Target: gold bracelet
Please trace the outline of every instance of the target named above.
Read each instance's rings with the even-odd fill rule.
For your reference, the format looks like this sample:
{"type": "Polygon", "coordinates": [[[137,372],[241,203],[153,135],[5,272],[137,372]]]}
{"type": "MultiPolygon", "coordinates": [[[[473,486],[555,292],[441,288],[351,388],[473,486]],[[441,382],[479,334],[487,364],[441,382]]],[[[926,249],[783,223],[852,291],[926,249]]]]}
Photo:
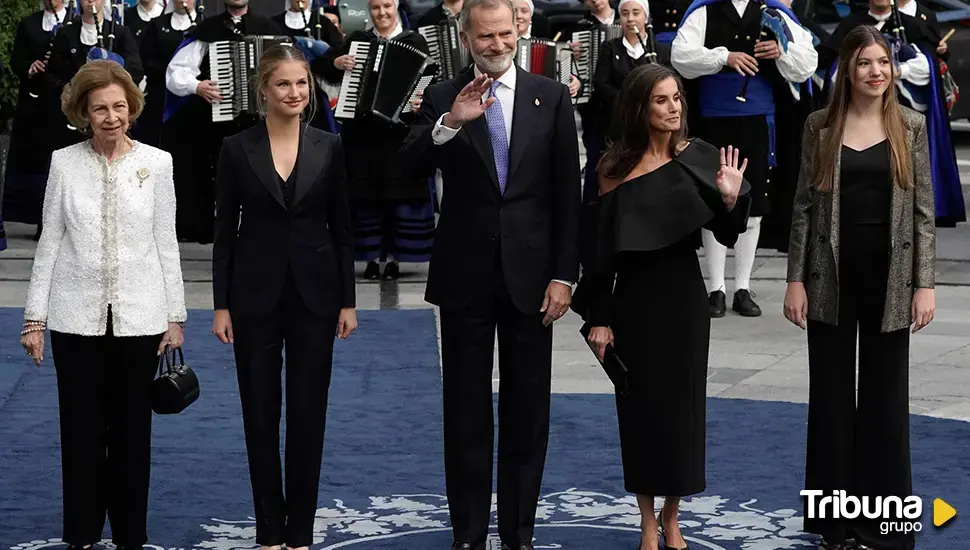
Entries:
{"type": "Polygon", "coordinates": [[[47,329],[44,327],[31,327],[23,330],[19,335],[24,336],[30,333],[37,332],[43,332],[47,329]]]}

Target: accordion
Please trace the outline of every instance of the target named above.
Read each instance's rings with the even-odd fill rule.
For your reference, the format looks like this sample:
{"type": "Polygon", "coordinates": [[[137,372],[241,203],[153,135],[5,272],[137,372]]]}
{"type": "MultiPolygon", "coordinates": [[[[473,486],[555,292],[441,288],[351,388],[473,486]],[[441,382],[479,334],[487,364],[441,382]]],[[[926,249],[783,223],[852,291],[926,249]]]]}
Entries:
{"type": "Polygon", "coordinates": [[[461,40],[460,35],[460,25],[458,19],[451,17],[436,25],[425,26],[417,29],[418,33],[424,37],[428,45],[431,56],[439,65],[441,78],[445,80],[453,78],[462,70],[470,64],[472,60],[469,50],[461,40]]]}
{"type": "Polygon", "coordinates": [[[570,84],[573,53],[568,44],[538,39],[519,39],[516,56],[518,65],[525,71],[545,76],[558,81],[567,86],[570,84]]]}
{"type": "Polygon", "coordinates": [[[577,61],[577,75],[581,81],[585,83],[582,90],[575,100],[576,104],[584,104],[589,102],[592,96],[594,75],[599,57],[601,44],[606,41],[622,37],[623,33],[622,26],[618,25],[601,25],[592,29],[577,31],[572,34],[571,41],[580,44],[581,53],[577,61]]]}
{"type": "Polygon", "coordinates": [[[292,44],[293,40],[288,36],[265,36],[245,36],[233,41],[219,41],[211,43],[208,51],[210,78],[219,88],[223,99],[212,104],[212,121],[217,122],[231,121],[243,113],[258,114],[258,105],[256,101],[259,94],[257,78],[258,64],[264,52],[273,46],[284,43],[292,44]]]}
{"type": "Polygon", "coordinates": [[[438,74],[438,66],[428,55],[409,45],[399,42],[380,39],[371,42],[353,41],[348,52],[356,62],[353,70],[345,71],[334,113],[335,118],[353,119],[371,115],[390,123],[401,123],[400,115],[411,111],[411,101],[431,83],[438,74]]]}

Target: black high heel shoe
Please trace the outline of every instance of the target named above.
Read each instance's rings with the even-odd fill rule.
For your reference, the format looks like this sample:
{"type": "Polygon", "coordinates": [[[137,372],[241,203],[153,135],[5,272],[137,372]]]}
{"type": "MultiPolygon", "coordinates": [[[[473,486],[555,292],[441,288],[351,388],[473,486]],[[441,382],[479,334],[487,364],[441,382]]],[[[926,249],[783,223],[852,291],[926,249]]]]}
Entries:
{"type": "Polygon", "coordinates": [[[664,541],[663,550],[690,550],[689,545],[682,548],[675,548],[670,546],[666,544],[666,535],[662,519],[663,511],[662,507],[657,517],[658,532],[661,537],[663,537],[664,541]]]}

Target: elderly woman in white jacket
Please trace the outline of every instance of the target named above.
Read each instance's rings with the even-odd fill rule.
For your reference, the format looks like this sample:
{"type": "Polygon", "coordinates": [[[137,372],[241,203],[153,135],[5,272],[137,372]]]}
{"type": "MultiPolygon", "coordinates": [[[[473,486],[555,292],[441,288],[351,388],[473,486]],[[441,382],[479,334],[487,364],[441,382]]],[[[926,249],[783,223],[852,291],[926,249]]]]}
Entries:
{"type": "Polygon", "coordinates": [[[175,198],[170,154],[128,138],[126,133],[145,105],[142,94],[123,67],[109,60],[86,63],[63,90],[62,108],[71,124],[92,136],[90,140],[53,152],[43,212],[44,231],[37,246],[27,298],[21,344],[39,366],[44,357],[44,331],[49,328],[58,387],[63,478],[63,540],[70,548],[87,548],[101,540],[106,513],[110,519],[113,542],[120,548],[140,547],[147,542],[146,527],[151,445],[151,388],[159,355],[167,346],[180,347],[186,311],[175,227],[175,198]]]}

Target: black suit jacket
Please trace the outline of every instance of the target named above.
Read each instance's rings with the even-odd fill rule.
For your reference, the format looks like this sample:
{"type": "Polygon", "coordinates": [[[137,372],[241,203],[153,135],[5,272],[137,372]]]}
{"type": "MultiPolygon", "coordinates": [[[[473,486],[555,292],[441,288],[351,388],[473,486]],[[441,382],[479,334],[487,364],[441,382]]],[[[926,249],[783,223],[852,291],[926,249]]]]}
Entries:
{"type": "Polygon", "coordinates": [[[578,274],[578,222],[580,203],[579,154],[573,110],[567,87],[551,79],[528,73],[515,66],[517,73],[506,192],[501,195],[485,115],[465,125],[454,138],[442,145],[433,145],[432,134],[436,122],[450,107],[461,89],[474,78],[472,66],[455,78],[427,88],[423,103],[403,147],[404,165],[414,167],[426,175],[440,168],[448,190],[444,195],[432,255],[425,299],[446,309],[466,306],[473,296],[493,284],[495,254],[499,251],[505,281],[514,304],[525,313],[539,313],[547,285],[554,279],[576,282],[578,274]]]}
{"type": "Polygon", "coordinates": [[[275,169],[265,122],[260,122],[254,127],[225,139],[220,155],[217,174],[217,206],[213,252],[213,284],[215,309],[229,309],[233,315],[251,316],[264,314],[276,307],[289,271],[308,309],[319,315],[331,315],[341,308],[355,306],[355,295],[352,234],[342,144],[338,136],[304,125],[300,152],[297,160],[294,198],[289,207],[285,205],[278,174],[275,169]]]}

